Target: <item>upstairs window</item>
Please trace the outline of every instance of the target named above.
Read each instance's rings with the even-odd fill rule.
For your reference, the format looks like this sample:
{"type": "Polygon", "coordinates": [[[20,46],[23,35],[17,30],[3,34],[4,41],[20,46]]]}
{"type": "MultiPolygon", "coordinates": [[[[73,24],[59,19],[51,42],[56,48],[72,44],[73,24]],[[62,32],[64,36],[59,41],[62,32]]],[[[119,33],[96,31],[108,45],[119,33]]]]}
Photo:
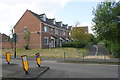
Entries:
{"type": "Polygon", "coordinates": [[[27,32],[28,31],[27,27],[24,27],[24,32],[27,32]]]}
{"type": "Polygon", "coordinates": [[[43,21],[46,21],[46,17],[47,16],[43,15],[43,21]]]}
{"type": "Polygon", "coordinates": [[[55,34],[58,34],[58,29],[55,29],[55,34]]]}
{"type": "Polygon", "coordinates": [[[55,29],[51,28],[51,34],[54,34],[54,30],[55,29]]]}
{"type": "Polygon", "coordinates": [[[44,28],[44,32],[49,32],[49,28],[45,26],[44,28]]]}
{"type": "Polygon", "coordinates": [[[60,25],[62,27],[63,26],[62,21],[60,25]]]}
{"type": "Polygon", "coordinates": [[[48,37],[44,37],[44,45],[48,45],[48,37]]]}
{"type": "Polygon", "coordinates": [[[56,24],[55,18],[53,21],[53,24],[56,24]]]}
{"type": "Polygon", "coordinates": [[[62,31],[62,34],[65,35],[65,31],[62,31]]]}

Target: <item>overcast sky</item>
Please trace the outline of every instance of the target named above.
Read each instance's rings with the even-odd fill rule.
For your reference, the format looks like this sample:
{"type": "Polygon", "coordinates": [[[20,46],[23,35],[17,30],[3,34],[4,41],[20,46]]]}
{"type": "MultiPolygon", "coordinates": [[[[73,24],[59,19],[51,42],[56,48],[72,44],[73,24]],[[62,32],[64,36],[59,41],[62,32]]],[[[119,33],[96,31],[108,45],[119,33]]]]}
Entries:
{"type": "Polygon", "coordinates": [[[0,33],[4,33],[8,35],[10,34],[10,29],[14,26],[24,13],[27,9],[32,11],[38,14],[40,14],[45,13],[48,18],[55,18],[57,22],[58,21],[62,21],[64,24],[68,24],[69,26],[73,25],[71,26],[75,25],[76,20],[77,21],[80,22],[80,25],[85,26],[89,26],[89,32],[92,33],[91,29],[92,23],[91,25],[93,16],[92,13],[93,7],[97,7],[96,6],[100,1],[104,1],[102,0],[1,0],[0,3],[0,24],[1,28],[0,29],[0,33]]]}

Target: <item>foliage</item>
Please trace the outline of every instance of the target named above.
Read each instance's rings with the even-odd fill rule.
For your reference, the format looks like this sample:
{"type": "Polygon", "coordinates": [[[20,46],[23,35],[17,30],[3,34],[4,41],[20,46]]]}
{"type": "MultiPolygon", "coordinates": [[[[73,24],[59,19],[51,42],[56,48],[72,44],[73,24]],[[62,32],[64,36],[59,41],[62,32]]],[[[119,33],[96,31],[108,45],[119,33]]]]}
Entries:
{"type": "Polygon", "coordinates": [[[120,14],[120,2],[102,2],[98,4],[96,9],[93,10],[93,14],[94,16],[93,21],[95,24],[93,28],[93,31],[94,29],[96,35],[98,36],[99,40],[104,41],[105,45],[106,44],[108,45],[106,46],[113,55],[114,55],[118,55],[114,57],[120,57],[119,55],[116,54],[119,54],[119,50],[120,50],[119,46],[114,46],[117,44],[119,44],[120,46],[120,33],[119,35],[120,31],[119,27],[120,25],[120,16],[119,18],[120,14]]]}
{"type": "Polygon", "coordinates": [[[30,38],[30,32],[28,31],[26,31],[23,36],[24,39],[26,43],[27,44],[23,47],[28,50],[29,48],[29,44],[31,36],[30,38]]]}
{"type": "Polygon", "coordinates": [[[78,48],[82,48],[86,46],[86,42],[84,41],[79,42],[81,41],[72,41],[67,43],[66,43],[61,46],[64,47],[69,47],[78,48]]]}
{"type": "Polygon", "coordinates": [[[97,40],[99,39],[92,34],[89,34],[90,40],[89,38],[89,43],[92,45],[97,45],[99,41],[97,40]]]}
{"type": "Polygon", "coordinates": [[[88,36],[87,38],[87,33],[85,33],[85,30],[83,28],[79,27],[74,27],[72,31],[70,31],[71,35],[72,38],[76,41],[80,41],[87,40],[88,36]]]}
{"type": "Polygon", "coordinates": [[[71,35],[71,37],[72,37],[74,41],[72,42],[67,43],[62,46],[67,47],[74,47],[79,48],[84,47],[89,44],[97,44],[97,41],[94,35],[92,34],[86,33],[84,28],[78,27],[74,27],[72,31],[70,31],[71,35]]]}

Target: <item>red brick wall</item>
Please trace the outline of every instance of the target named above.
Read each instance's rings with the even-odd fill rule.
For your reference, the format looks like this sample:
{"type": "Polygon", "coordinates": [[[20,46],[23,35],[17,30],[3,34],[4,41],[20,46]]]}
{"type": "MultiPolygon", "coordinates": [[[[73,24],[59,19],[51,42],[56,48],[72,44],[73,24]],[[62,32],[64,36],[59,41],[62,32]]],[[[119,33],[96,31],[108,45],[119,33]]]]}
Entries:
{"type": "Polygon", "coordinates": [[[39,48],[40,48],[40,44],[39,46],[40,42],[40,34],[37,34],[38,31],[40,31],[40,22],[32,13],[27,10],[19,21],[15,26],[15,33],[17,34],[18,38],[17,45],[16,43],[18,49],[19,48],[24,48],[24,46],[26,43],[24,39],[23,40],[24,31],[24,27],[27,27],[30,32],[31,32],[30,37],[31,37],[30,42],[30,48],[36,48],[34,49],[39,48]]]}
{"type": "Polygon", "coordinates": [[[11,49],[12,47],[12,43],[10,42],[2,42],[2,48],[5,49],[11,49]]]}
{"type": "MultiPolygon", "coordinates": [[[[30,36],[31,38],[29,43],[29,47],[32,49],[47,48],[49,48],[49,45],[44,45],[44,37],[48,37],[49,40],[48,43],[52,42],[50,41],[50,37],[53,36],[57,38],[59,43],[58,44],[57,46],[60,46],[60,37],[66,38],[69,36],[61,35],[60,34],[60,33],[56,35],[55,33],[54,35],[52,31],[52,33],[48,32],[50,33],[44,32],[44,25],[42,22],[41,26],[42,32],[40,32],[40,25],[41,21],[40,20],[35,17],[37,16],[35,16],[30,12],[27,10],[15,26],[15,32],[17,35],[18,40],[16,46],[17,44],[17,48],[23,49],[26,44],[25,40],[23,39],[24,33],[24,27],[28,27],[26,28],[31,32],[30,36]],[[36,33],[39,32],[41,33],[36,33]],[[41,47],[39,46],[42,45],[41,47]]],[[[49,27],[51,26],[46,26],[49,27]]]]}

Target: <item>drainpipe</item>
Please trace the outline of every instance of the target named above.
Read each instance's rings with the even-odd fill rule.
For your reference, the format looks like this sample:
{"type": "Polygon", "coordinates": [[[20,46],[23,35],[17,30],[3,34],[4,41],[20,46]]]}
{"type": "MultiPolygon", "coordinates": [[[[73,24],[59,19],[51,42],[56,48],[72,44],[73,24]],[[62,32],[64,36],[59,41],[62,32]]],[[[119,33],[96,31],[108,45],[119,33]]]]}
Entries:
{"type": "Polygon", "coordinates": [[[41,35],[42,31],[42,24],[41,26],[42,23],[40,21],[40,49],[42,49],[42,33],[41,35]]]}

